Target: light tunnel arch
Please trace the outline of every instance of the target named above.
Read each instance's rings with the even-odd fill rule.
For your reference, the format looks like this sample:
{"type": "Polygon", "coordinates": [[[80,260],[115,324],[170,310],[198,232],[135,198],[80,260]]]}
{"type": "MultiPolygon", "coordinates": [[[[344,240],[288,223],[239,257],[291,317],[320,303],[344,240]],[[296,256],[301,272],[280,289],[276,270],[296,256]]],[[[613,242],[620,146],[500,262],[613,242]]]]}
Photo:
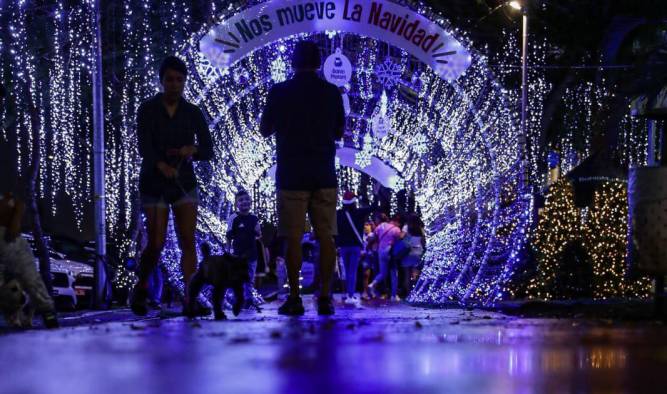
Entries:
{"type": "MultiPolygon", "coordinates": [[[[396,90],[389,93],[395,134],[374,142],[371,160],[400,180],[391,186],[413,190],[429,231],[428,250],[422,275],[409,300],[415,302],[433,304],[452,302],[490,304],[506,296],[503,290],[512,276],[519,251],[526,237],[528,204],[523,195],[521,180],[523,169],[516,118],[500,86],[487,68],[485,57],[471,49],[471,65],[464,75],[452,81],[442,80],[427,64],[418,69],[424,94],[417,93],[416,103],[410,103],[396,90]],[[424,150],[424,139],[428,154],[415,154],[424,150]],[[419,149],[410,143],[419,141],[419,149]]],[[[216,145],[216,160],[210,165],[198,166],[197,171],[203,186],[202,211],[199,228],[203,234],[214,232],[220,237],[224,232],[223,216],[238,186],[259,190],[257,197],[270,203],[274,190],[267,176],[273,166],[272,145],[257,134],[257,120],[269,88],[274,82],[270,72],[273,63],[279,57],[286,64],[292,42],[304,37],[314,39],[329,52],[347,39],[374,47],[375,54],[360,52],[358,58],[351,54],[356,68],[367,71],[355,72],[358,97],[353,104],[360,117],[371,117],[378,95],[371,70],[383,48],[404,63],[416,61],[401,49],[361,35],[322,32],[290,36],[264,45],[251,52],[226,70],[215,67],[199,50],[198,40],[209,30],[209,26],[193,36],[180,52],[192,70],[187,96],[202,107],[210,119],[216,145]]],[[[356,124],[352,135],[340,149],[348,155],[344,167],[363,147],[363,137],[369,126],[356,124]]],[[[374,178],[384,179],[389,184],[388,178],[373,173],[374,178]]],[[[219,17],[224,21],[236,12],[219,17]]]]}

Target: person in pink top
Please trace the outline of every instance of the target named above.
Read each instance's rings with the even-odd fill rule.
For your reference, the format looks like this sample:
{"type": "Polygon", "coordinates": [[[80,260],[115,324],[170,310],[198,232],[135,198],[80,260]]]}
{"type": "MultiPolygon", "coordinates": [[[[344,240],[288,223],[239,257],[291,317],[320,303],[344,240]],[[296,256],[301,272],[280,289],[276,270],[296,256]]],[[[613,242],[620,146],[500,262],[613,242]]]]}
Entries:
{"type": "Polygon", "coordinates": [[[370,291],[375,295],[377,285],[383,281],[389,275],[391,286],[391,291],[390,296],[392,301],[400,301],[397,294],[398,284],[398,269],[397,264],[391,264],[391,257],[390,253],[392,245],[401,238],[402,232],[400,226],[400,217],[397,215],[390,221],[383,221],[375,230],[375,237],[378,242],[378,247],[379,265],[380,271],[369,286],[370,291]]]}

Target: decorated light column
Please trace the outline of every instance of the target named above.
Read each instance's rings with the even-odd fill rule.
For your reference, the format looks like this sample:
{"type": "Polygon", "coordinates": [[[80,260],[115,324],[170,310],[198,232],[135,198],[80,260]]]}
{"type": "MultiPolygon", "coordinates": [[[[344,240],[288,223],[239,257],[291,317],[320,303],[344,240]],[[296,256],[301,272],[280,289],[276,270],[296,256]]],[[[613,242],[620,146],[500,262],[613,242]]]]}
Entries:
{"type": "Polygon", "coordinates": [[[93,109],[94,183],[95,238],[96,244],[96,253],[94,269],[94,307],[99,308],[107,306],[110,300],[105,299],[106,279],[105,261],[106,257],[106,228],[105,195],[105,157],[104,116],[102,53],[101,42],[101,23],[100,0],[94,0],[92,16],[93,20],[94,41],[92,58],[93,62],[92,71],[93,93],[93,109]]]}

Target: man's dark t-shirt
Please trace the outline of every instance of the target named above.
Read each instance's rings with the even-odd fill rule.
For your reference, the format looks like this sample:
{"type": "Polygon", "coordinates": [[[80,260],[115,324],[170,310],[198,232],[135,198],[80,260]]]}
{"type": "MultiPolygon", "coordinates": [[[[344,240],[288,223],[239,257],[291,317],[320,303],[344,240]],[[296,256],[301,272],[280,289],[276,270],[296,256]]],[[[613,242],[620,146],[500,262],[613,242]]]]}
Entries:
{"type": "Polygon", "coordinates": [[[137,134],[139,146],[139,154],[143,158],[140,176],[140,193],[156,197],[182,196],[184,190],[188,192],[195,189],[197,183],[192,162],[180,162],[180,157],[167,155],[169,149],[179,149],[184,146],[193,145],[197,142],[198,152],[192,159],[196,161],[209,161],[213,156],[213,145],[208,126],[200,109],[194,105],[181,98],[177,109],[173,117],[169,116],[162,102],[162,94],[158,94],[139,106],[137,121],[137,134]],[[165,178],[157,168],[158,161],[163,161],[179,170],[176,181],[165,178]]]}
{"type": "Polygon", "coordinates": [[[335,168],[336,140],[342,138],[345,117],[341,94],[336,86],[321,79],[313,72],[297,73],[293,79],[275,85],[270,91],[266,107],[262,119],[262,134],[266,137],[276,133],[277,161],[276,183],[279,190],[296,190],[309,191],[337,187],[337,180],[335,168]]]}

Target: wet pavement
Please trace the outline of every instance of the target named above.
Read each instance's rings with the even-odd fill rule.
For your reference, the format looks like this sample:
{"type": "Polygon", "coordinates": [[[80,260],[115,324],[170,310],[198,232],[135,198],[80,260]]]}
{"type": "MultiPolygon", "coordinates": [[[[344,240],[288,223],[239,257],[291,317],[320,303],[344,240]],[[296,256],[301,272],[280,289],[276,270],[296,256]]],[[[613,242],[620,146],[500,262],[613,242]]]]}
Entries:
{"type": "Polygon", "coordinates": [[[403,304],[372,304],[360,309],[338,306],[337,315],[331,318],[319,318],[308,298],[306,316],[298,319],[276,316],[277,303],[267,305],[262,313],[245,311],[238,317],[222,322],[205,319],[192,321],[179,317],[136,320],[126,309],[65,317],[65,327],[57,331],[0,332],[0,393],[25,394],[75,393],[118,394],[145,393],[479,393],[589,393],[667,393],[664,376],[667,372],[667,329],[662,323],[649,321],[620,322],[604,319],[571,319],[523,318],[479,310],[418,308],[403,304]]]}

